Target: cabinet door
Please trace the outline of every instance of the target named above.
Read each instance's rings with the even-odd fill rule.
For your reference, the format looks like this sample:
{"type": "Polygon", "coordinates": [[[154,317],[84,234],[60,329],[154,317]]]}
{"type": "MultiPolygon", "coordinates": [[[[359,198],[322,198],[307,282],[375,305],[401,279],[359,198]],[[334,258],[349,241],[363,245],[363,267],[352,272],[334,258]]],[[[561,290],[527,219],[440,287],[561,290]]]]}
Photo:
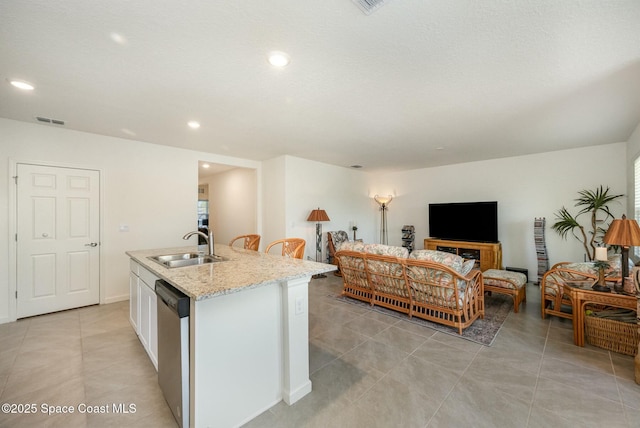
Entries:
{"type": "Polygon", "coordinates": [[[139,329],[139,338],[144,348],[148,351],[149,347],[150,329],[151,326],[150,321],[150,301],[151,303],[150,291],[143,281],[140,281],[140,306],[139,329]]]}
{"type": "Polygon", "coordinates": [[[151,328],[153,324],[154,330],[157,330],[154,319],[152,324],[152,312],[157,314],[156,301],[156,293],[149,288],[141,279],[140,281],[140,294],[141,298],[140,309],[140,341],[141,341],[148,354],[151,347],[151,328]]]}
{"type": "Polygon", "coordinates": [[[140,280],[140,330],[139,339],[157,370],[157,298],[155,292],[144,281],[140,280]]]}
{"type": "Polygon", "coordinates": [[[130,272],[129,284],[130,288],[130,322],[137,334],[139,334],[139,317],[140,311],[139,288],[139,278],[133,273],[135,272],[130,272]]]}

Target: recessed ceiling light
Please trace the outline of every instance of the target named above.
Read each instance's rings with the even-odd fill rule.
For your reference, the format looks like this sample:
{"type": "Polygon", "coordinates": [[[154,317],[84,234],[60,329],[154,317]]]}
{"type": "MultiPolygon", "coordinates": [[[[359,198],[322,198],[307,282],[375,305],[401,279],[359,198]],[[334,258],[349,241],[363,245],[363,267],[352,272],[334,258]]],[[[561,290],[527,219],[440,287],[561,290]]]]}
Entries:
{"type": "Polygon", "coordinates": [[[17,88],[22,90],[31,91],[35,89],[35,87],[31,84],[27,82],[18,80],[10,80],[9,83],[13,86],[17,88]]]}
{"type": "Polygon", "coordinates": [[[210,166],[208,163],[204,163],[203,165],[202,163],[202,168],[208,169],[210,166]]]}
{"type": "Polygon", "coordinates": [[[190,121],[187,123],[190,128],[194,129],[198,129],[200,127],[200,123],[196,121],[190,121]]]}
{"type": "Polygon", "coordinates": [[[286,53],[278,51],[274,51],[269,53],[268,60],[270,64],[276,67],[283,67],[287,66],[290,62],[290,57],[286,53]]]}

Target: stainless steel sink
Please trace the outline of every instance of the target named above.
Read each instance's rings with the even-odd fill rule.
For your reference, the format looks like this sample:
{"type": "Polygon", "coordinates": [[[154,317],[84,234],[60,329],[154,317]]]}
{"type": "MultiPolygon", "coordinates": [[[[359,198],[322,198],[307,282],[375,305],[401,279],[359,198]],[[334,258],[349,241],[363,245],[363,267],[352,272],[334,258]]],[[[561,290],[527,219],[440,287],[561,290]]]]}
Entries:
{"type": "Polygon", "coordinates": [[[206,264],[226,261],[227,259],[220,256],[212,255],[206,255],[201,252],[195,252],[191,253],[186,253],[163,255],[148,257],[150,259],[159,264],[169,268],[173,268],[190,266],[206,264]]]}

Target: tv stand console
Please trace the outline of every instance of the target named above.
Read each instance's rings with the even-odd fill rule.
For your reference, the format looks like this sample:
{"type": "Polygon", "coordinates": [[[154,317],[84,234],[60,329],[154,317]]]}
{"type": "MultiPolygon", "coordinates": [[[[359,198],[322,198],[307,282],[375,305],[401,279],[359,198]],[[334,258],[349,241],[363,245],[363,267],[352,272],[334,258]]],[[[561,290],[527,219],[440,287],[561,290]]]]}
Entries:
{"type": "Polygon", "coordinates": [[[446,240],[431,238],[426,238],[424,241],[424,249],[443,251],[459,255],[465,259],[475,259],[477,268],[484,272],[489,269],[502,269],[502,252],[500,243],[489,243],[464,241],[446,240]]]}

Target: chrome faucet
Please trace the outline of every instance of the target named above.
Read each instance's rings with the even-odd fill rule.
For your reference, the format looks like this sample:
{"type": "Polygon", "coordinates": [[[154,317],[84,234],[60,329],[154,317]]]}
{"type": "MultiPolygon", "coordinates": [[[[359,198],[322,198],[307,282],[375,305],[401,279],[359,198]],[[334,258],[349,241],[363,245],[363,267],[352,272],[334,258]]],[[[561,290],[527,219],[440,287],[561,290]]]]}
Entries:
{"type": "Polygon", "coordinates": [[[208,228],[208,235],[200,231],[194,231],[186,233],[183,237],[184,241],[190,238],[191,236],[196,235],[200,235],[206,240],[208,248],[208,255],[212,255],[211,256],[215,255],[214,252],[214,237],[213,232],[211,228],[208,228]]]}

